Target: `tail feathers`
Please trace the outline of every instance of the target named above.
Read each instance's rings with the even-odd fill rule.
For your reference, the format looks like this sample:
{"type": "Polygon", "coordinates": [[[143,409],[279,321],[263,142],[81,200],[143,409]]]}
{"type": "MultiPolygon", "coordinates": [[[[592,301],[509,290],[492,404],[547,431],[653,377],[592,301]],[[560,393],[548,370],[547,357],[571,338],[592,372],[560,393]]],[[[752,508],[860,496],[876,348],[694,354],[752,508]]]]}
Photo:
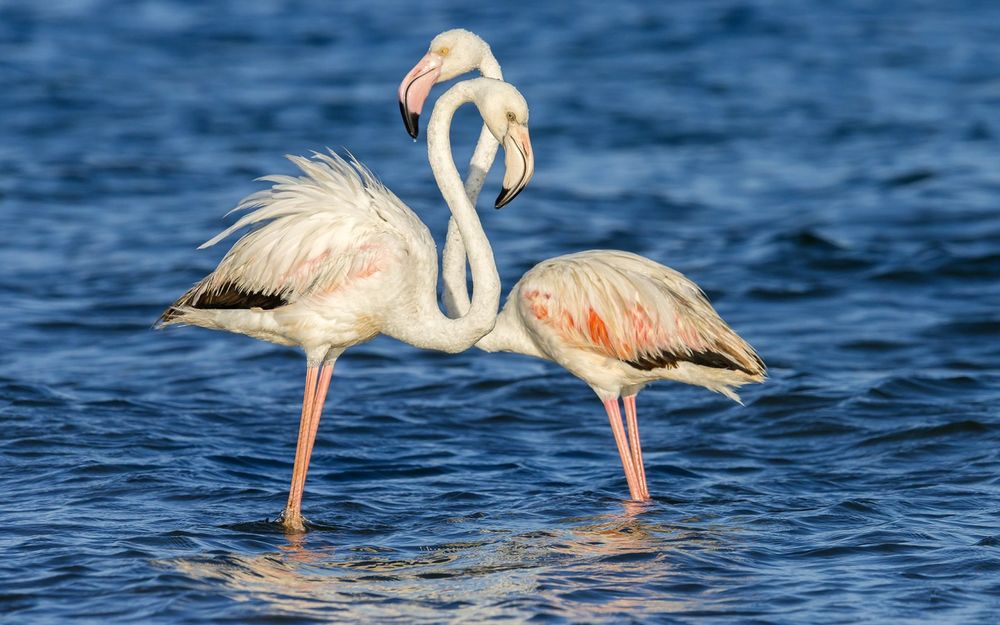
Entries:
{"type": "Polygon", "coordinates": [[[182,323],[183,309],[189,305],[197,290],[200,285],[196,285],[186,292],[165,310],[156,321],[153,326],[154,329],[162,329],[169,325],[182,323]]]}
{"type": "Polygon", "coordinates": [[[722,386],[724,387],[715,388],[711,389],[723,395],[737,403],[743,407],[744,403],[741,398],[735,390],[732,390],[737,386],[722,386]]]}
{"type": "Polygon", "coordinates": [[[736,389],[746,384],[763,382],[764,377],[759,377],[754,379],[749,379],[738,381],[731,381],[727,383],[716,386],[706,386],[711,390],[721,394],[743,406],[744,404],[736,389]]]}
{"type": "Polygon", "coordinates": [[[713,368],[697,365],[689,362],[681,361],[673,368],[660,370],[663,378],[693,385],[700,386],[723,395],[732,400],[743,405],[736,389],[744,385],[754,383],[762,383],[766,377],[760,373],[749,374],[739,370],[720,368],[713,368]]]}

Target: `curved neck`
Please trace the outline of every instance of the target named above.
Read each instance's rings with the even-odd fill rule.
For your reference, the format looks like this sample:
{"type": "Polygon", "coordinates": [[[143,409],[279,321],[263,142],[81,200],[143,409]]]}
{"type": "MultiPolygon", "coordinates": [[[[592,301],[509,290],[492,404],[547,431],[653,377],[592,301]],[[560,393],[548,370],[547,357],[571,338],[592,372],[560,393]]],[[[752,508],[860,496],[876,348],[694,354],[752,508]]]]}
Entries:
{"type": "MultiPolygon", "coordinates": [[[[466,277],[466,248],[459,233],[456,222],[453,218],[449,222],[442,259],[443,297],[444,305],[450,317],[460,318],[469,312],[470,302],[466,277]]],[[[473,206],[475,206],[488,172],[492,167],[499,145],[497,141],[484,124],[469,165],[469,169],[465,183],[465,192],[473,206]]],[[[499,64],[487,45],[479,68],[481,76],[502,80],[502,71],[499,64]]]]}
{"type": "Polygon", "coordinates": [[[447,351],[461,351],[468,348],[493,328],[496,319],[501,287],[491,248],[474,207],[467,197],[459,174],[453,160],[449,132],[454,113],[461,105],[474,100],[473,88],[467,82],[457,84],[446,92],[435,104],[427,129],[428,157],[435,179],[450,210],[458,231],[468,250],[473,279],[477,287],[467,314],[460,319],[450,319],[442,314],[438,307],[436,293],[437,271],[429,273],[430,282],[417,292],[416,313],[420,322],[415,326],[410,319],[401,320],[393,329],[392,335],[416,346],[447,351]]]}

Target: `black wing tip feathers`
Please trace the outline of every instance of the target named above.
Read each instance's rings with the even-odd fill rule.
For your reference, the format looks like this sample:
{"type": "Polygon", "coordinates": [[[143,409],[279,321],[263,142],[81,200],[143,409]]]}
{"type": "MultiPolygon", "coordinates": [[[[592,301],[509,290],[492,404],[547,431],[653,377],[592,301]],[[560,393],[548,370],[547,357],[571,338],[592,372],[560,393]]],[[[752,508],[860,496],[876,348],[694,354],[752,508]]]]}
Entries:
{"type": "Polygon", "coordinates": [[[233,282],[227,282],[217,289],[213,289],[196,295],[193,289],[180,298],[164,311],[155,323],[153,328],[160,328],[179,317],[182,313],[182,308],[240,310],[256,309],[271,310],[287,305],[288,301],[284,296],[277,294],[245,291],[233,282]]]}
{"type": "Polygon", "coordinates": [[[737,371],[753,376],[764,375],[764,363],[754,353],[753,358],[760,369],[756,370],[739,364],[725,354],[709,350],[695,351],[688,354],[679,354],[667,351],[662,351],[655,354],[641,356],[633,360],[625,361],[629,365],[637,369],[647,371],[658,368],[676,368],[681,361],[709,368],[722,369],[737,371]]]}

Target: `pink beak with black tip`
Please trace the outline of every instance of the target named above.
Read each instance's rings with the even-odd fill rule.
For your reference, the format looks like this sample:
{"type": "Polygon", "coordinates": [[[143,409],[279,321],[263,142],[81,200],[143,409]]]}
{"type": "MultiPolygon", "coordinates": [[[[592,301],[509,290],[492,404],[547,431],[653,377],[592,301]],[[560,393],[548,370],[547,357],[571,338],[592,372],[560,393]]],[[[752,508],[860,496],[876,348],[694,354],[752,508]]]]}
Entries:
{"type": "Polygon", "coordinates": [[[442,63],[442,56],[429,52],[413,67],[400,84],[398,93],[399,97],[400,110],[407,130],[411,137],[415,139],[419,136],[419,116],[424,103],[437,80],[440,75],[442,63]]]}
{"type": "Polygon", "coordinates": [[[502,189],[495,202],[495,207],[499,209],[508,203],[521,192],[532,178],[534,170],[534,158],[527,127],[516,122],[510,122],[508,131],[502,142],[505,154],[505,173],[502,183],[502,189]]]}

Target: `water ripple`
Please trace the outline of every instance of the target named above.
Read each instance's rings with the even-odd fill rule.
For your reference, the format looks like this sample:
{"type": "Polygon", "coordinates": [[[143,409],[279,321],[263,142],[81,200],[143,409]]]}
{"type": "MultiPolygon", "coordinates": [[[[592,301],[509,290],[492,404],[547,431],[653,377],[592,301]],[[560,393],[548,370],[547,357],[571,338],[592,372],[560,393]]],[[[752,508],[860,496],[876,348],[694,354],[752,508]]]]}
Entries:
{"type": "MultiPolygon", "coordinates": [[[[45,3],[9,0],[0,6],[0,107],[5,133],[0,145],[0,337],[0,415],[1,623],[332,623],[538,622],[543,623],[995,623],[999,582],[1000,347],[1000,219],[996,210],[1000,15],[994,2],[906,3],[629,2],[568,12],[561,3],[462,6],[442,0],[405,12],[393,4],[147,0],[124,9],[106,0],[45,3]],[[530,104],[539,171],[516,207],[481,213],[507,287],[535,262],[560,253],[603,247],[633,250],[679,269],[701,284],[724,317],[759,349],[770,368],[768,383],[745,391],[743,408],[700,389],[654,384],[639,397],[651,503],[624,503],[624,481],[603,408],[588,388],[554,365],[510,354],[434,354],[380,339],[351,350],[338,364],[312,461],[305,504],[309,533],[289,537],[274,520],[287,497],[304,364],[295,351],[196,329],[154,333],[149,327],[166,304],[215,265],[223,251],[193,249],[230,221],[222,217],[268,173],[289,173],[283,154],[347,145],[420,214],[440,242],[447,219],[421,150],[404,135],[391,93],[435,32],[460,24],[486,35],[530,104]]],[[[455,117],[456,155],[466,154],[478,126],[472,113],[455,117]]]]}

